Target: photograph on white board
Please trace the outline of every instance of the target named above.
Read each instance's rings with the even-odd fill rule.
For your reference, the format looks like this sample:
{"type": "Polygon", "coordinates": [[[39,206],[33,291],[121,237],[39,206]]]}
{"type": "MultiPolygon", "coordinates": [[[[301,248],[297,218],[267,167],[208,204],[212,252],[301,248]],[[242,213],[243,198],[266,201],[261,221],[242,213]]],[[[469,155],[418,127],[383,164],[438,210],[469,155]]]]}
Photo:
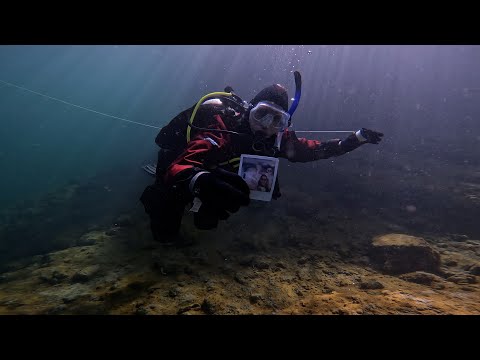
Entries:
{"type": "Polygon", "coordinates": [[[265,201],[271,201],[277,175],[279,162],[278,158],[264,156],[250,155],[242,154],[238,173],[246,182],[250,189],[250,199],[265,201]]]}

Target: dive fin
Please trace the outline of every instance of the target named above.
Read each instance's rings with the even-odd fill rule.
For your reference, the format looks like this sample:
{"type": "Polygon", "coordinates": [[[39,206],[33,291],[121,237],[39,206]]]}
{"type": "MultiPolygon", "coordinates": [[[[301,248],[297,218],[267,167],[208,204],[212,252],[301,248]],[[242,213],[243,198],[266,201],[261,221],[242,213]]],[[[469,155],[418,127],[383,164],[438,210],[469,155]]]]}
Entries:
{"type": "Polygon", "coordinates": [[[143,169],[148,173],[151,175],[156,176],[156,165],[151,164],[147,164],[147,165],[142,166],[142,170],[143,169]]]}

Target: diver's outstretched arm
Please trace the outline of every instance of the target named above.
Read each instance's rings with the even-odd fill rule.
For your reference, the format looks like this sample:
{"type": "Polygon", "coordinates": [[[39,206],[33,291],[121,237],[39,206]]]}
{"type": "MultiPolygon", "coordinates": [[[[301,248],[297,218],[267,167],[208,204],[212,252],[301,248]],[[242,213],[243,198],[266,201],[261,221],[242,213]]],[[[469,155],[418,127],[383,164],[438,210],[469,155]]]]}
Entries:
{"type": "Polygon", "coordinates": [[[282,149],[280,156],[287,159],[292,162],[309,162],[342,155],[351,151],[366,143],[378,144],[382,139],[383,133],[363,128],[362,129],[348,136],[345,140],[337,139],[333,139],[323,142],[316,140],[309,140],[305,138],[297,138],[295,131],[285,131],[282,141],[281,149],[282,149]]]}

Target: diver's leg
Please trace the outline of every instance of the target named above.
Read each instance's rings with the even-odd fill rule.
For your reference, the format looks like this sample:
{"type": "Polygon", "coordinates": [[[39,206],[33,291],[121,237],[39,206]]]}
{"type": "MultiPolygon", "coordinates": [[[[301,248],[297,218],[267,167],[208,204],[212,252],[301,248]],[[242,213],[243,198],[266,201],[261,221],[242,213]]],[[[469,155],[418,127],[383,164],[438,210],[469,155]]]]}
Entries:
{"type": "Polygon", "coordinates": [[[186,204],[181,203],[172,192],[172,189],[164,185],[163,178],[168,168],[178,155],[178,153],[167,148],[159,148],[157,162],[155,169],[156,180],[154,185],[148,186],[145,190],[140,199],[144,205],[146,211],[150,216],[151,223],[150,224],[153,237],[155,240],[163,243],[176,241],[178,237],[184,210],[186,204]]]}
{"type": "Polygon", "coordinates": [[[150,214],[150,222],[152,234],[154,240],[163,243],[172,243],[178,240],[179,233],[183,215],[183,208],[180,212],[179,209],[172,208],[168,211],[169,210],[150,214]]]}
{"type": "Polygon", "coordinates": [[[180,228],[183,215],[184,205],[175,202],[173,197],[170,194],[169,189],[162,184],[148,185],[140,198],[140,199],[144,206],[146,212],[150,217],[150,225],[153,237],[155,241],[164,242],[171,242],[175,240],[180,228]]]}
{"type": "Polygon", "coordinates": [[[171,150],[167,148],[160,148],[158,152],[157,162],[156,167],[156,179],[157,183],[162,182],[163,182],[163,178],[168,168],[173,162],[177,157],[179,155],[178,152],[171,150]]]}

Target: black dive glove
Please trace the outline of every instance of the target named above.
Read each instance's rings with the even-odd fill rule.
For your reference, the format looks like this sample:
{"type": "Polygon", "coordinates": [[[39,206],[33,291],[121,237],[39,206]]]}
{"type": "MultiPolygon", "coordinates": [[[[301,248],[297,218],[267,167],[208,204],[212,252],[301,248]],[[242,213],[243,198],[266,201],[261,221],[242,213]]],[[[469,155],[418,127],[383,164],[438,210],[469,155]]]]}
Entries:
{"type": "Polygon", "coordinates": [[[202,204],[194,216],[194,222],[197,227],[201,229],[208,229],[215,228],[220,220],[224,220],[228,218],[230,214],[238,211],[241,206],[247,206],[250,201],[249,195],[250,190],[246,182],[237,174],[218,168],[210,172],[198,172],[192,179],[190,185],[190,190],[194,196],[199,198],[202,204]]]}
{"type": "Polygon", "coordinates": [[[356,132],[357,139],[361,142],[366,143],[377,144],[383,139],[381,139],[384,135],[384,134],[373,130],[365,129],[367,128],[362,128],[362,129],[356,132]]]}

